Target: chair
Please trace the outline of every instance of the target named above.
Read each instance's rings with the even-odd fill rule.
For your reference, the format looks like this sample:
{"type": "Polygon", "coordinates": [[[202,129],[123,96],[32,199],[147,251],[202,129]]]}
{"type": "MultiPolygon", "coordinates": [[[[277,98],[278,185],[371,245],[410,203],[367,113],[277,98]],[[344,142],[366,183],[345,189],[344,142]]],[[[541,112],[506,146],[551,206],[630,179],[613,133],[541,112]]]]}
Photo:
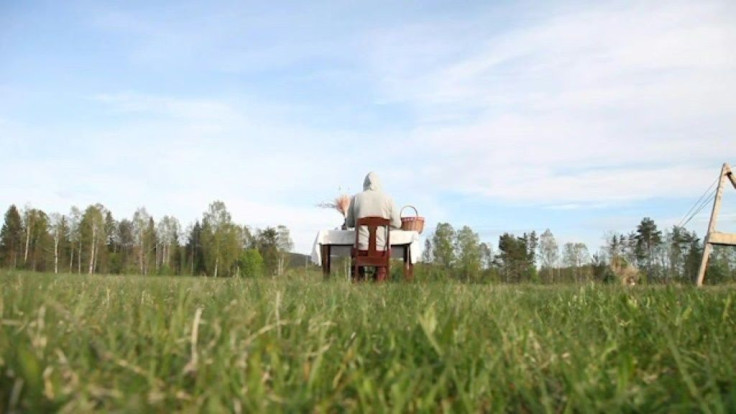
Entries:
{"type": "Polygon", "coordinates": [[[353,278],[359,278],[359,268],[367,266],[380,267],[385,267],[386,271],[386,275],[390,275],[390,233],[389,229],[390,223],[390,219],[379,217],[365,217],[357,220],[355,230],[355,239],[354,246],[351,251],[353,270],[353,278]],[[359,229],[362,227],[367,227],[369,233],[368,244],[368,250],[359,250],[359,229]],[[377,229],[384,226],[386,230],[385,244],[386,250],[378,250],[377,245],[377,229]]]}

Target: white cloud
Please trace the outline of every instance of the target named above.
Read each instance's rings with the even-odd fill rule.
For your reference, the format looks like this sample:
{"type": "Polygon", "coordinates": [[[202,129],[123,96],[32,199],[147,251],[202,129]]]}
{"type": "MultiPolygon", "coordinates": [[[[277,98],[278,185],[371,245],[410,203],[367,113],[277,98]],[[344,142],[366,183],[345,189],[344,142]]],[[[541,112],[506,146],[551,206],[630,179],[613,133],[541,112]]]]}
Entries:
{"type": "Polygon", "coordinates": [[[106,105],[119,113],[153,115],[162,115],[174,118],[184,119],[188,122],[206,120],[222,123],[237,117],[233,108],[222,102],[206,99],[181,99],[136,93],[118,93],[114,94],[99,94],[92,99],[106,105]]]}
{"type": "Polygon", "coordinates": [[[732,115],[736,107],[736,56],[731,49],[736,40],[736,28],[731,24],[734,10],[716,2],[671,2],[619,7],[601,6],[547,18],[534,25],[498,34],[488,28],[484,39],[472,38],[454,25],[443,26],[430,23],[377,34],[373,39],[373,67],[383,83],[386,98],[414,106],[421,122],[412,135],[413,147],[423,149],[415,162],[424,162],[432,181],[448,189],[458,189],[509,202],[601,203],[687,195],[700,190],[717,166],[736,155],[729,138],[736,135],[736,119],[732,115]],[[455,47],[445,36],[456,36],[455,47]]]}
{"type": "Polygon", "coordinates": [[[112,117],[81,129],[62,129],[40,126],[14,127],[7,139],[26,143],[29,148],[43,142],[43,137],[53,134],[59,143],[69,139],[75,141],[65,151],[47,158],[8,160],[0,166],[0,171],[26,171],[22,181],[10,182],[2,198],[11,203],[29,202],[47,211],[66,212],[73,204],[81,207],[99,202],[111,209],[116,218],[130,217],[142,205],[157,219],[165,215],[175,216],[185,225],[199,219],[210,203],[216,200],[224,201],[237,221],[256,227],[286,225],[291,229],[297,252],[309,252],[317,230],[339,226],[341,222],[337,213],[317,208],[317,203],[335,198],[339,190],[350,193],[360,190],[364,174],[379,165],[387,165],[393,157],[382,157],[379,164],[366,157],[362,142],[375,141],[377,146],[388,137],[373,140],[367,133],[315,130],[293,122],[279,121],[280,115],[247,103],[208,99],[185,99],[130,92],[97,95],[93,99],[112,117]]]}

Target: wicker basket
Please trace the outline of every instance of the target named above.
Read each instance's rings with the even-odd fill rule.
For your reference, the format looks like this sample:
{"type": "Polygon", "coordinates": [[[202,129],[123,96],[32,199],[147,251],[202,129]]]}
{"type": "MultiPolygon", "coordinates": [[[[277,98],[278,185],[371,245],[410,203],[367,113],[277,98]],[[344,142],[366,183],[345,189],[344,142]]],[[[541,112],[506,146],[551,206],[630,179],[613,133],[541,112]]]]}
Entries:
{"type": "Polygon", "coordinates": [[[401,229],[408,231],[417,231],[418,233],[422,233],[424,226],[425,218],[418,216],[418,211],[414,206],[408,205],[401,208],[400,215],[403,213],[403,209],[410,208],[415,211],[415,217],[400,217],[401,223],[401,229]]]}

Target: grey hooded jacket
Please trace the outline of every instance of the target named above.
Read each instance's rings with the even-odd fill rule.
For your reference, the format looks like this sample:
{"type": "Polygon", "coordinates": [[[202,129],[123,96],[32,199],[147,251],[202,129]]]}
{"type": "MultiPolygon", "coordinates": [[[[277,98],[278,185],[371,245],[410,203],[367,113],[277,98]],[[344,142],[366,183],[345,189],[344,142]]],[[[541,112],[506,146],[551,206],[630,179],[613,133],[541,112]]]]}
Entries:
{"type": "MultiPolygon", "coordinates": [[[[392,228],[400,228],[401,222],[398,211],[392,198],[383,192],[381,186],[379,178],[374,172],[369,172],[365,178],[363,187],[364,191],[355,195],[352,199],[348,211],[346,223],[348,227],[355,227],[356,219],[373,216],[386,218],[391,220],[390,224],[392,228]]],[[[368,250],[368,231],[366,227],[359,230],[359,249],[364,250],[368,250]]],[[[377,234],[377,248],[385,250],[385,232],[379,231],[377,234]]]]}

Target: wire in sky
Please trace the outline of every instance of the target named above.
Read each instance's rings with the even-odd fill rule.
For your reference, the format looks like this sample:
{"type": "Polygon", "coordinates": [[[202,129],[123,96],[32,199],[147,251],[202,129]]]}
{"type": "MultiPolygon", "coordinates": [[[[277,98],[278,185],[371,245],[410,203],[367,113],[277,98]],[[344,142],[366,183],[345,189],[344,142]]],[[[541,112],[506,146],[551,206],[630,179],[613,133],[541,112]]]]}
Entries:
{"type": "Polygon", "coordinates": [[[702,202],[700,204],[684,222],[679,227],[683,227],[689,223],[694,217],[714,199],[717,189],[713,189],[708,197],[703,198],[702,202]]]}
{"type": "Polygon", "coordinates": [[[713,194],[707,197],[705,196],[712,192],[713,188],[720,178],[721,176],[717,177],[694,204],[685,214],[678,225],[678,227],[682,227],[688,223],[694,216],[698,212],[703,209],[703,203],[707,204],[707,203],[713,196],[713,194]],[[698,211],[692,214],[691,214],[696,208],[698,211]]]}

